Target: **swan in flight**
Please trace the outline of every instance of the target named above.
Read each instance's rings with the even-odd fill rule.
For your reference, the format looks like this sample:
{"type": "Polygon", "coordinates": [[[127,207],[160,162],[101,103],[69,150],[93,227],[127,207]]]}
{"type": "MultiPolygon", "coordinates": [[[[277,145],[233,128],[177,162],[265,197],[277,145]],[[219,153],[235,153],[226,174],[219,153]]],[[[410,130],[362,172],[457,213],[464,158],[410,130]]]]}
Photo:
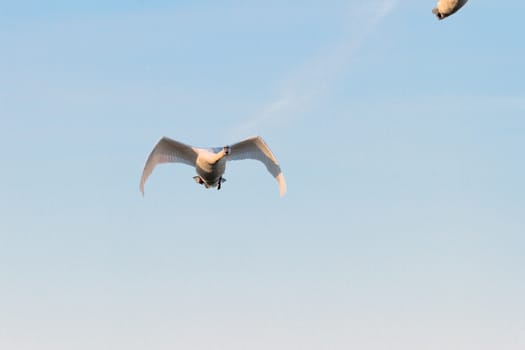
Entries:
{"type": "Polygon", "coordinates": [[[453,14],[457,11],[462,7],[463,7],[468,0],[438,0],[436,7],[431,12],[440,20],[441,20],[453,14]]]}
{"type": "Polygon", "coordinates": [[[144,187],[145,183],[157,164],[166,163],[183,163],[195,168],[197,173],[193,178],[197,183],[203,185],[207,188],[216,187],[220,189],[222,183],[226,181],[223,177],[225,170],[227,161],[233,160],[252,159],[257,160],[263,163],[270,174],[277,180],[279,187],[280,195],[283,196],[286,191],[286,183],[277,160],[261,137],[255,136],[231,145],[215,148],[199,148],[190,146],[166,137],[161,138],[157,143],[151,152],[145,164],[140,183],[140,190],[144,196],[144,187]]]}

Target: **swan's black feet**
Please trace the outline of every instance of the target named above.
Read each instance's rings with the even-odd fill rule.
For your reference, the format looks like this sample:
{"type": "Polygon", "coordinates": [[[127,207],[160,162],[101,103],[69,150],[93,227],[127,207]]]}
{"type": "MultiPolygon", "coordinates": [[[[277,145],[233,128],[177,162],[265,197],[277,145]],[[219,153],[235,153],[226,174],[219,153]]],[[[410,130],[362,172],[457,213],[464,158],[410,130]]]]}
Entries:
{"type": "Polygon", "coordinates": [[[193,178],[197,183],[202,185],[203,183],[204,185],[204,182],[200,176],[194,176],[193,178]]]}
{"type": "Polygon", "coordinates": [[[224,149],[223,147],[225,154],[225,155],[229,155],[231,152],[231,147],[229,146],[224,146],[224,149]]]}
{"type": "Polygon", "coordinates": [[[218,182],[217,189],[220,190],[221,188],[221,184],[227,180],[222,177],[220,177],[218,182]]]}

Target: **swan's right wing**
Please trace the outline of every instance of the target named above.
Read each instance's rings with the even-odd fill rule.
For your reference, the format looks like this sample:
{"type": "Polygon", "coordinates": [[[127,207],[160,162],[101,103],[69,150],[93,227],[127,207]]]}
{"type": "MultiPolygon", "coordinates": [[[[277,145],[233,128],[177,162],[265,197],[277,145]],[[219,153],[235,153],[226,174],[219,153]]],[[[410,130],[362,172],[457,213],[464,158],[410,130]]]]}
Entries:
{"type": "Polygon", "coordinates": [[[156,165],[163,163],[183,163],[194,167],[197,157],[197,152],[192,147],[166,137],[160,139],[151,152],[145,164],[140,183],[140,190],[143,196],[144,194],[144,184],[152,172],[156,165]]]}

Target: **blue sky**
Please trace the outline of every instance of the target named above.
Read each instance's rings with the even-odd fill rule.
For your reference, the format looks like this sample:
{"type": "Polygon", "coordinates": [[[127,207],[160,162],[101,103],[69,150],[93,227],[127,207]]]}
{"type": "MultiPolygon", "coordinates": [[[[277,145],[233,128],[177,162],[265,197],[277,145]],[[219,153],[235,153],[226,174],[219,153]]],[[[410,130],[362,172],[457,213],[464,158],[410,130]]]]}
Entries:
{"type": "Polygon", "coordinates": [[[525,345],[525,219],[525,166],[522,160],[525,143],[525,77],[522,15],[525,5],[519,1],[500,3],[472,0],[453,17],[438,22],[432,15],[433,1],[240,1],[84,1],[0,1],[0,156],[2,160],[0,210],[0,348],[11,349],[371,349],[522,349],[525,345]],[[192,182],[193,169],[180,165],[160,165],[147,182],[145,198],[139,194],[139,180],[146,157],[162,135],[197,146],[221,146],[255,134],[263,136],[279,160],[288,184],[288,194],[280,199],[276,183],[256,161],[229,163],[222,191],[204,189],[192,182]]]}

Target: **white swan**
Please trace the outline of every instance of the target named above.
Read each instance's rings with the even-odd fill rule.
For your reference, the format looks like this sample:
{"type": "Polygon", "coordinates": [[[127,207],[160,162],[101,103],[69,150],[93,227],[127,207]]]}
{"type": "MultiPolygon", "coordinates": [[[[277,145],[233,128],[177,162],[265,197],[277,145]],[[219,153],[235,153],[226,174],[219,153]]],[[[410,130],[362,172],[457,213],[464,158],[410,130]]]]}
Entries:
{"type": "Polygon", "coordinates": [[[468,0],[438,0],[436,7],[432,11],[433,15],[434,13],[438,19],[441,20],[453,14],[457,11],[462,7],[463,7],[468,0]]]}
{"type": "Polygon", "coordinates": [[[225,170],[226,162],[232,160],[252,159],[260,161],[264,164],[273,177],[277,180],[281,197],[286,193],[286,184],[278,162],[262,138],[255,136],[231,145],[217,148],[199,148],[190,146],[166,137],[160,139],[151,152],[145,164],[140,183],[140,190],[144,196],[144,186],[146,181],[157,164],[166,163],[183,163],[195,167],[198,176],[192,177],[196,182],[203,185],[207,188],[214,187],[221,188],[221,184],[226,181],[223,177],[225,170]]]}

